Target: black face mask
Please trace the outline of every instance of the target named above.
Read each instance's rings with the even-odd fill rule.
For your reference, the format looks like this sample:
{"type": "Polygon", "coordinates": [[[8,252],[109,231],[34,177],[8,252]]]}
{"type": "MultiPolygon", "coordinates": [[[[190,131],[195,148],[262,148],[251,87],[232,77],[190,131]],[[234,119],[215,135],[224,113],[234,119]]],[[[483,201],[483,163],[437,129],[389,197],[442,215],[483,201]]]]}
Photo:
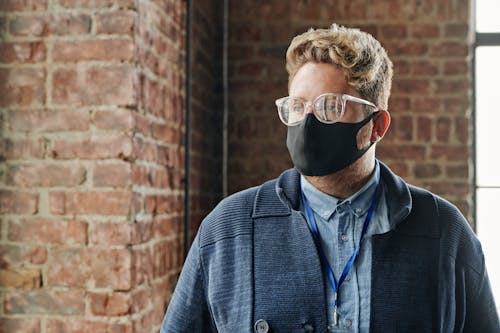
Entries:
{"type": "Polygon", "coordinates": [[[373,145],[374,141],[367,147],[361,150],[357,149],[357,142],[356,138],[359,130],[372,119],[375,114],[375,112],[359,123],[340,123],[326,124],[321,122],[312,114],[308,114],[302,122],[295,126],[289,126],[287,136],[287,147],[295,167],[302,174],[308,176],[323,176],[341,170],[355,162],[358,159],[373,145]]]}

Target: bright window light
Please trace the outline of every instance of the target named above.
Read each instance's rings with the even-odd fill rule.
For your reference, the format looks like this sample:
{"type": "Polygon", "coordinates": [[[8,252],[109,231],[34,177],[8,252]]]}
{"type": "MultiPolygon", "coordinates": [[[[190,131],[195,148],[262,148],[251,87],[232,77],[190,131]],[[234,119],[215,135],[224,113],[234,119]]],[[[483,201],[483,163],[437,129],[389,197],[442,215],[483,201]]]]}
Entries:
{"type": "MultiPolygon", "coordinates": [[[[478,46],[475,51],[475,93],[476,99],[475,114],[476,174],[476,232],[481,242],[486,259],[486,265],[498,310],[500,311],[500,262],[496,257],[500,249],[500,243],[497,238],[500,233],[500,220],[498,214],[498,208],[500,201],[500,157],[498,151],[498,124],[500,124],[500,106],[497,81],[500,76],[500,38],[498,38],[498,45],[478,46]]],[[[500,33],[500,21],[497,16],[500,11],[500,0],[476,0],[476,33],[500,33]]]]}
{"type": "Polygon", "coordinates": [[[500,32],[500,21],[498,17],[500,8],[500,0],[476,0],[476,32],[500,32]]]}

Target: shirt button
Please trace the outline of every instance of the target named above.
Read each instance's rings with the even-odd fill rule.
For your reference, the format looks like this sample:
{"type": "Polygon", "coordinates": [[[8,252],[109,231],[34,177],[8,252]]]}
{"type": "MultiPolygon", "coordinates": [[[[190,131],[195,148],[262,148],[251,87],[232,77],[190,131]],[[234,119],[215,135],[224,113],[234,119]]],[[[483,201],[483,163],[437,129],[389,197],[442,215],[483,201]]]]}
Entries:
{"type": "Polygon", "coordinates": [[[344,322],[344,326],[347,328],[350,328],[352,324],[352,321],[348,319],[347,318],[344,322]]]}
{"type": "Polygon", "coordinates": [[[362,212],[362,209],[360,208],[356,208],[356,213],[358,213],[358,214],[362,212]]]}
{"type": "Polygon", "coordinates": [[[345,279],[346,281],[350,281],[351,280],[350,275],[347,275],[345,279]]]}
{"type": "Polygon", "coordinates": [[[302,328],[303,328],[304,332],[309,333],[313,333],[314,331],[314,327],[309,323],[305,323],[302,328]]]}
{"type": "Polygon", "coordinates": [[[260,319],[256,321],[254,325],[254,329],[255,333],[268,333],[269,331],[269,326],[266,320],[262,319],[260,319]]]}
{"type": "Polygon", "coordinates": [[[348,240],[348,236],[346,235],[342,235],[341,238],[342,241],[347,241],[348,240]]]}

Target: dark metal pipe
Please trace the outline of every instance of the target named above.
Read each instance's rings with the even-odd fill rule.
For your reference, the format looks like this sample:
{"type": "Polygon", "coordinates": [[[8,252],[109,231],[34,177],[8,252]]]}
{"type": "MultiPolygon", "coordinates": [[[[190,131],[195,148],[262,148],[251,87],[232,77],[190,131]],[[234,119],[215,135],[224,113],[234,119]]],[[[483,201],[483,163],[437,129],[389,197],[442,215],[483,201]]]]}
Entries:
{"type": "Polygon", "coordinates": [[[184,259],[186,258],[190,247],[189,241],[190,225],[190,184],[191,186],[190,178],[191,158],[190,160],[191,144],[191,86],[192,82],[191,65],[191,26],[192,4],[192,0],[186,0],[186,39],[185,76],[185,105],[186,109],[185,120],[185,166],[184,189],[185,196],[184,199],[184,259]]]}

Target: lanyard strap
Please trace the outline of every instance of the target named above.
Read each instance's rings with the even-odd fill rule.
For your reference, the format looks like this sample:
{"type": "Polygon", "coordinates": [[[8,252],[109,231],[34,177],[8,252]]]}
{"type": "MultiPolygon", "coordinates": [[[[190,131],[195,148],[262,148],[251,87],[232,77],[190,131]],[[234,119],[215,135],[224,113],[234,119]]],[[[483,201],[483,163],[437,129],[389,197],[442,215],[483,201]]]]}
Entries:
{"type": "Polygon", "coordinates": [[[338,318],[337,312],[338,300],[337,302],[338,291],[352,267],[357,257],[362,241],[370,223],[376,204],[379,192],[381,186],[377,185],[377,189],[374,194],[366,217],[358,244],[353,253],[345,265],[337,283],[332,269],[325,254],[322,246],[319,232],[315,218],[311,208],[303,192],[302,195],[303,204],[306,212],[308,225],[313,234],[315,242],[319,251],[321,261],[327,273],[328,279],[334,294],[334,324],[336,325],[338,318]]]}

